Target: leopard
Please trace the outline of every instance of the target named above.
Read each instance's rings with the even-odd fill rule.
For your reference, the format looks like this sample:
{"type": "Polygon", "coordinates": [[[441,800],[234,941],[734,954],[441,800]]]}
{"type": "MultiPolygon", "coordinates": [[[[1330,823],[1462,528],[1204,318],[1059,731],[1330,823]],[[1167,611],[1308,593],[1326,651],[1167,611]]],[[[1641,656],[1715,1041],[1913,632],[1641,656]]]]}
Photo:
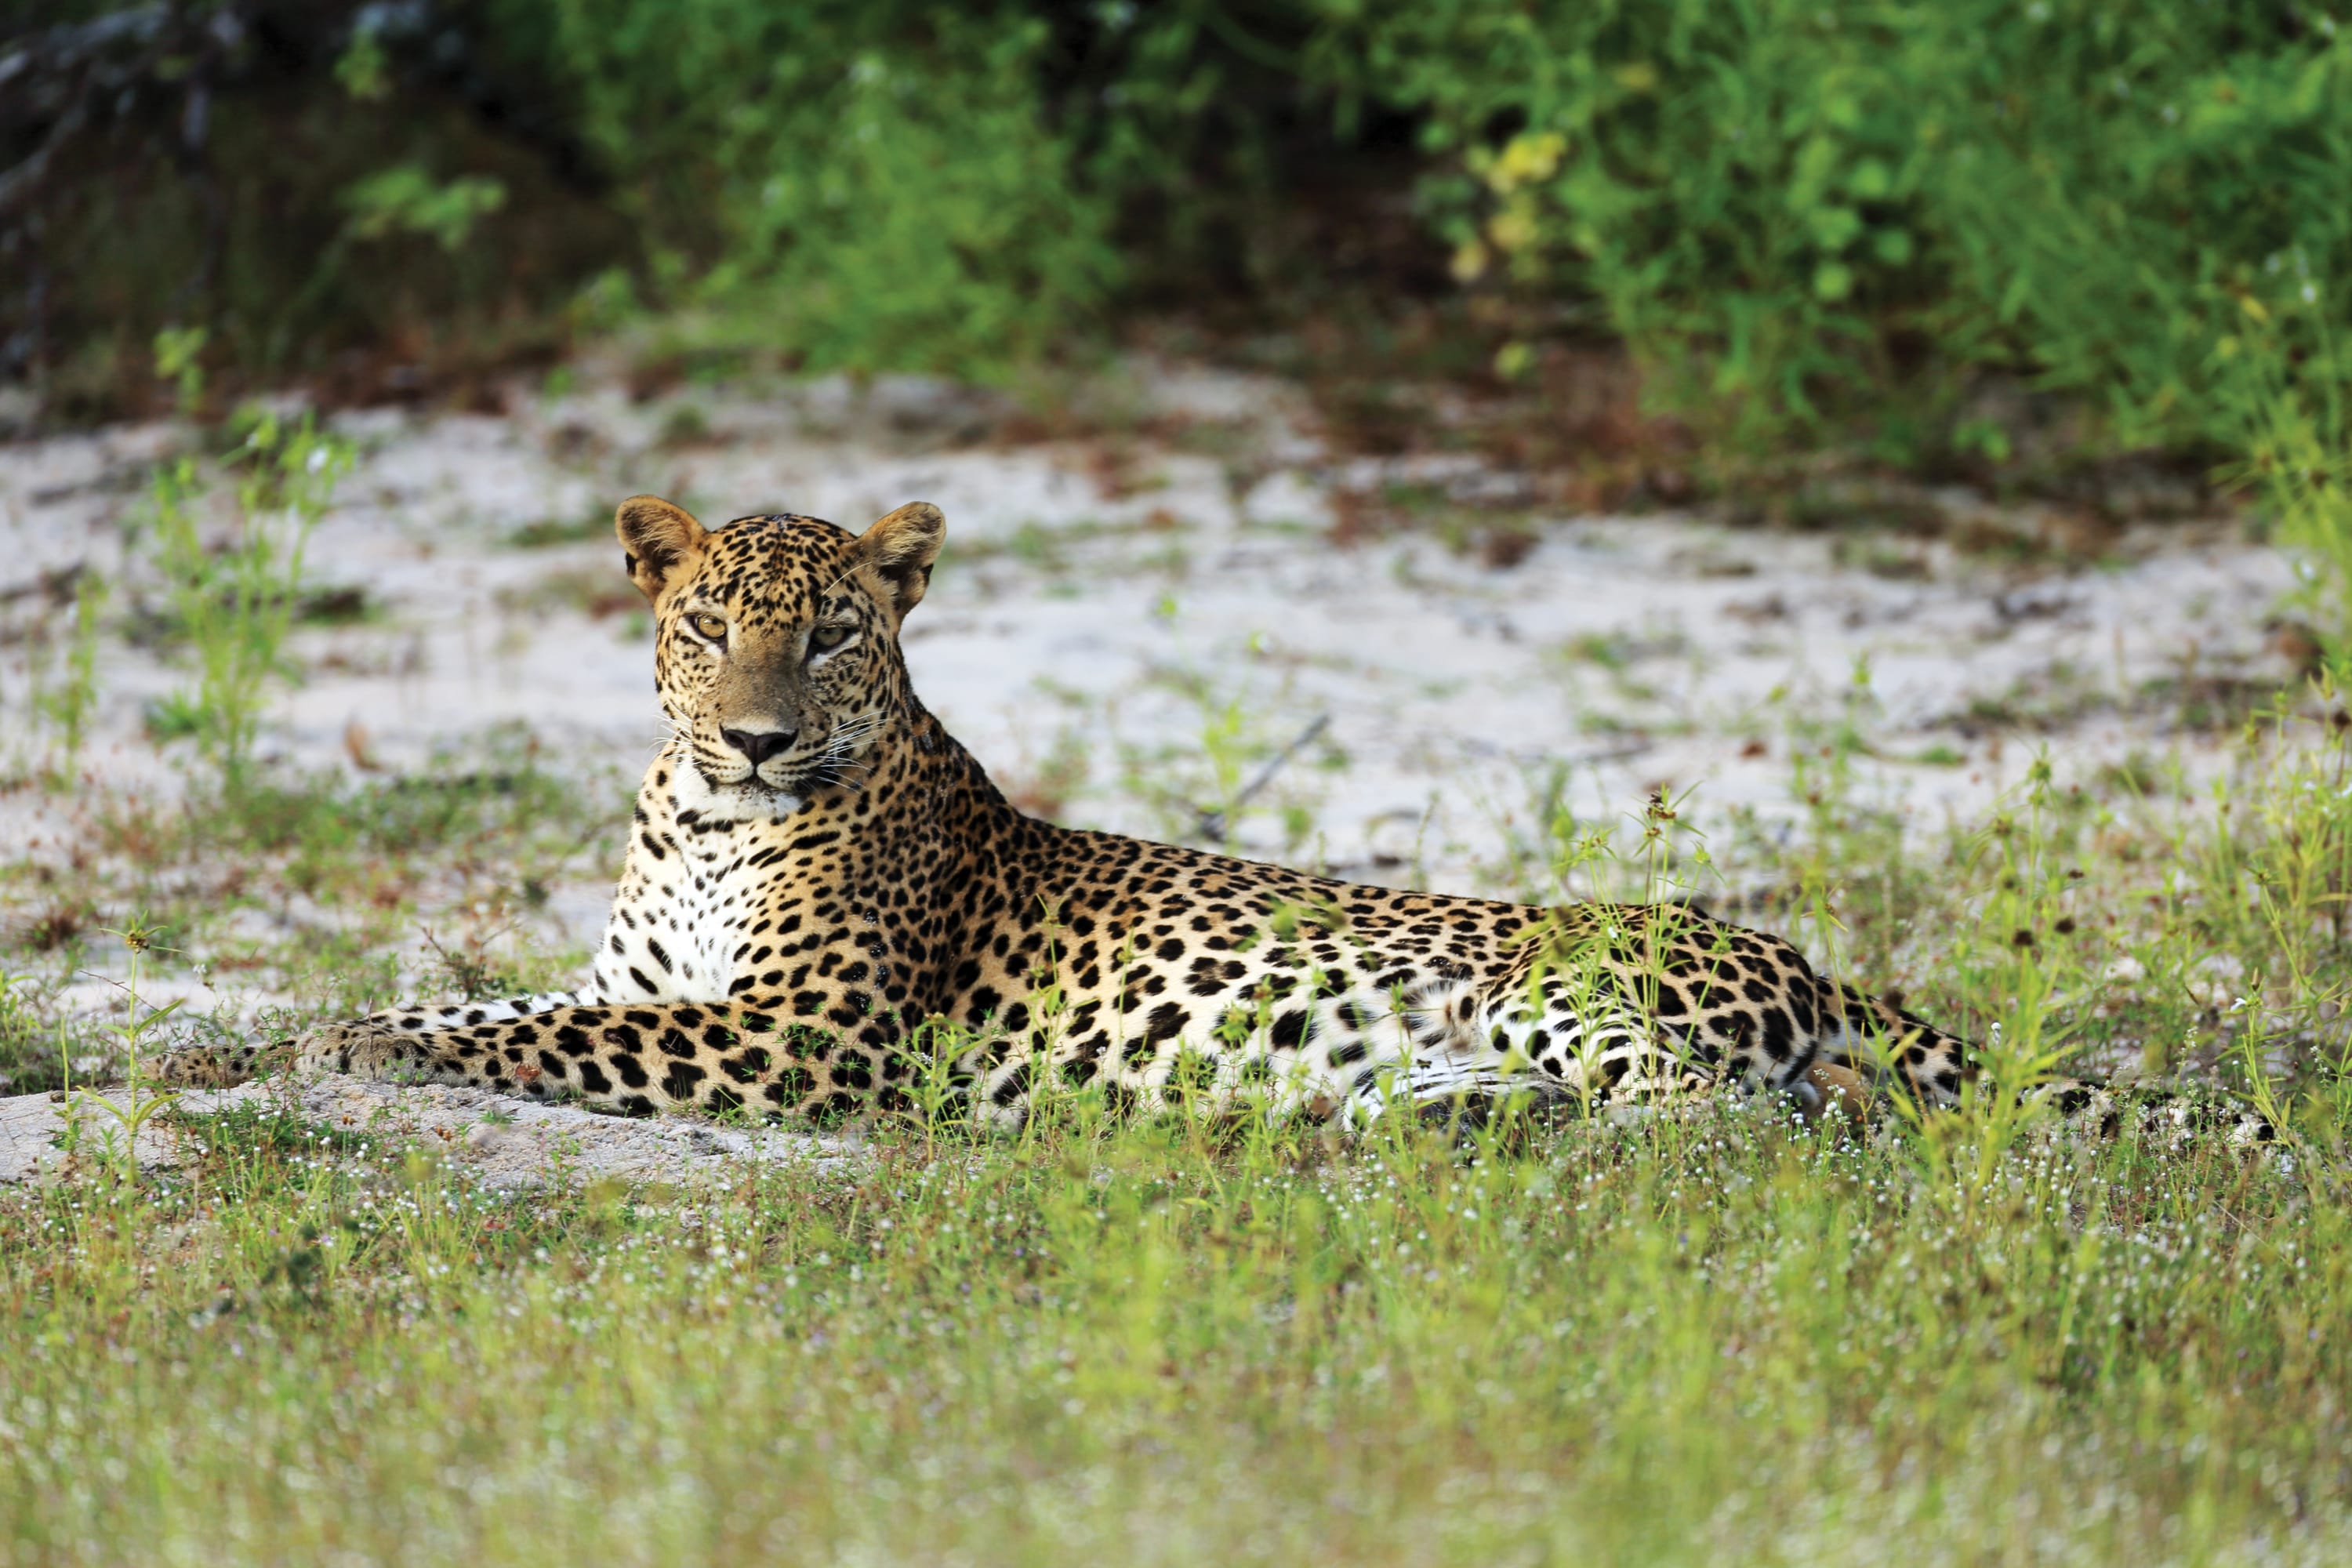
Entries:
{"type": "MultiPolygon", "coordinates": [[[[1894,1101],[1930,1113],[1960,1105],[1984,1072],[1979,1050],[1887,998],[1819,973],[1789,940],[1723,921],[1688,900],[1538,906],[1348,881],[1203,849],[1062,826],[1018,809],[913,690],[899,634],[925,596],[947,532],[942,511],[927,501],[901,505],[858,532],[796,512],[744,515],[712,529],[670,500],[639,494],[615,509],[623,570],[650,607],[663,739],[634,800],[628,847],[589,981],[579,992],[392,1010],[313,1027],[289,1044],[181,1064],[179,1081],[229,1082],[270,1065],[482,1089],[636,1115],[687,1109],[824,1124],[895,1113],[966,1116],[990,1127],[1020,1126],[1055,1094],[1090,1092],[1122,1111],[1210,1108],[1360,1126],[1391,1111],[1524,1103],[1587,1111],[1727,1094],[1780,1098],[1807,1116],[1861,1116],[1894,1101]]],[[[2117,1123],[2123,1091],[2071,1079],[2039,1089],[2063,1114],[2117,1123]]],[[[2240,1115],[2231,1135],[2267,1140],[2268,1123],[2240,1115]]]]}

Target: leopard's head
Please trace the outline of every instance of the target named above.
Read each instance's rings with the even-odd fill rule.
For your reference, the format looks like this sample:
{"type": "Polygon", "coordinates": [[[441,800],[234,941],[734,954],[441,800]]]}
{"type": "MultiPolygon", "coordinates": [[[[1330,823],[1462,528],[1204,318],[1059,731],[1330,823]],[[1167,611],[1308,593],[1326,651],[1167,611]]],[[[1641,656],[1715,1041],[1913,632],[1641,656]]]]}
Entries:
{"type": "Polygon", "coordinates": [[[753,516],[708,530],[683,509],[652,496],[637,496],[617,508],[616,529],[631,578],[654,607],[656,688],[673,737],[667,749],[678,763],[680,792],[708,816],[782,816],[825,788],[860,786],[874,746],[910,710],[908,679],[898,639],[903,618],[923,596],[945,531],[939,509],[920,501],[899,507],[857,535],[823,521],[793,515],[753,516]]]}

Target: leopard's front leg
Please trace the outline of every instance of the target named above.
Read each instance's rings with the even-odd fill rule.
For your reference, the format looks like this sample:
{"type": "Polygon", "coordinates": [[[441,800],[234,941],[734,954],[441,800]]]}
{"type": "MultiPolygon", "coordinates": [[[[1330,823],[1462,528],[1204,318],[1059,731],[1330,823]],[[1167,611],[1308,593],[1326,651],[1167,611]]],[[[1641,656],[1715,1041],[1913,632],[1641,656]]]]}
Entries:
{"type": "MultiPolygon", "coordinates": [[[[502,999],[480,999],[425,1008],[394,1011],[317,1027],[299,1038],[197,1046],[173,1051],[156,1063],[155,1075],[160,1082],[184,1088],[219,1089],[241,1084],[266,1071],[282,1070],[303,1060],[303,1043],[317,1039],[320,1046],[310,1065],[331,1068],[326,1037],[335,1036],[354,1044],[356,1060],[371,1055],[364,1045],[372,1025],[383,1022],[406,1031],[450,1029],[518,1018],[593,1001],[591,993],[561,992],[529,994],[502,999]]],[[[363,1070],[357,1066],[332,1070],[363,1070]]]]}
{"type": "Polygon", "coordinates": [[[893,1016],[809,1008],[813,1017],[745,1002],[574,1005],[455,1027],[438,1026],[440,1010],[387,1013],[313,1028],[296,1044],[297,1067],[406,1081],[476,1086],[541,1099],[571,1098],[640,1115],[673,1106],[749,1110],[757,1114],[842,1116],[911,1104],[903,1088],[916,1076],[900,1046],[906,1034],[893,1016]]]}

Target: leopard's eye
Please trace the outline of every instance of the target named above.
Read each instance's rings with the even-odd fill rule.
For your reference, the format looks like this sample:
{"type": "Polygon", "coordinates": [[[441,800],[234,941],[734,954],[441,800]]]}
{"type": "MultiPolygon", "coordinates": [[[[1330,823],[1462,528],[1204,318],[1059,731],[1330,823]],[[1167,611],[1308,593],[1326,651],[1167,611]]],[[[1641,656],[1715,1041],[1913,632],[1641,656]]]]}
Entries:
{"type": "Polygon", "coordinates": [[[814,628],[809,637],[809,645],[813,651],[826,651],[839,647],[848,639],[855,628],[845,626],[828,626],[814,628]]]}
{"type": "Polygon", "coordinates": [[[689,624],[698,634],[714,642],[723,642],[729,625],[723,616],[705,612],[693,614],[689,618],[689,624]]]}

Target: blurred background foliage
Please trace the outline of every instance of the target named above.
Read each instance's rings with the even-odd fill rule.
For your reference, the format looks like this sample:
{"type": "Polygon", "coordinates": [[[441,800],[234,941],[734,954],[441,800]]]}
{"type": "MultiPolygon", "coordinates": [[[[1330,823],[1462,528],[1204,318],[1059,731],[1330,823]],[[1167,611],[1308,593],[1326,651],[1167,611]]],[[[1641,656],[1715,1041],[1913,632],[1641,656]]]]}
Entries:
{"type": "Polygon", "coordinates": [[[2352,47],[2320,8],[2263,0],[999,0],[950,6],[904,0],[254,0],[131,6],[15,0],[0,16],[0,376],[33,382],[56,416],[103,416],[168,399],[149,352],[159,329],[202,327],[212,386],[308,380],[327,396],[398,395],[555,359],[583,337],[634,331],[689,360],[760,355],[806,371],[929,371],[989,381],[1086,358],[1171,320],[1231,345],[1285,332],[1502,389],[1538,387],[1561,351],[1607,350],[1635,372],[1645,415],[1670,415],[1715,453],[1792,452],[1832,440],[1928,476],[1994,469],[2016,458],[2018,398],[2059,412],[2067,445],[2286,477],[2333,516],[2345,448],[2337,346],[2352,292],[2352,47]]]}

